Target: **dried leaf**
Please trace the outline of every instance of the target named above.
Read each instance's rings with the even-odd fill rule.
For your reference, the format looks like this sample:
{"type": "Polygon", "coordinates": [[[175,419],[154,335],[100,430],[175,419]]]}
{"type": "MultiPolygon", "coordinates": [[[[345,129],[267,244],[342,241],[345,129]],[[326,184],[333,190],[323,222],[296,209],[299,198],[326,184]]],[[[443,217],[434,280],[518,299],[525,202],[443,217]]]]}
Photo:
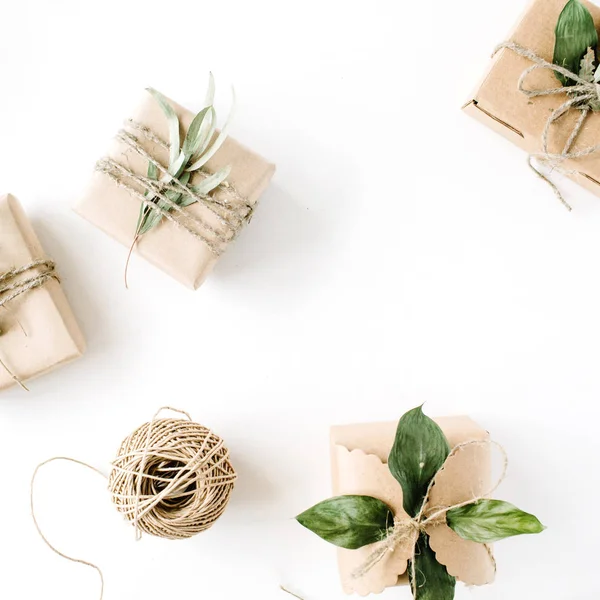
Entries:
{"type": "Polygon", "coordinates": [[[590,82],[594,82],[595,62],[595,54],[594,50],[590,47],[583,58],[580,63],[580,67],[579,76],[586,81],[590,82]]]}

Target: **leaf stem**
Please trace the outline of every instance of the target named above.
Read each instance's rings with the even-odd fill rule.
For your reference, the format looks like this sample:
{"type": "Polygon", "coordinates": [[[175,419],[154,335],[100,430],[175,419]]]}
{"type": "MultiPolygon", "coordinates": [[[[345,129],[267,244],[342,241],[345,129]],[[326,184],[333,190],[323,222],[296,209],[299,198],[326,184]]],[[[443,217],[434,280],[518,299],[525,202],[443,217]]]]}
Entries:
{"type": "Polygon", "coordinates": [[[130,248],[129,251],[126,262],[124,274],[124,280],[126,289],[129,289],[128,284],[128,270],[131,257],[136,244],[140,236],[137,232],[136,233],[130,248]]]}

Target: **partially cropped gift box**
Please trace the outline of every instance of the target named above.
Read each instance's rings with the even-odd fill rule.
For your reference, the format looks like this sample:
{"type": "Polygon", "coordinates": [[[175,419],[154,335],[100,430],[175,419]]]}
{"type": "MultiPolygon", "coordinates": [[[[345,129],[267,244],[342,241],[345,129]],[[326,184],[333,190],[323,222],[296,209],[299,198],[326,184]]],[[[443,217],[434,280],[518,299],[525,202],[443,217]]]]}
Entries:
{"type": "MultiPolygon", "coordinates": [[[[465,112],[529,153],[544,159],[543,142],[544,131],[553,112],[570,99],[566,93],[530,96],[519,89],[519,81],[527,69],[535,65],[535,60],[504,45],[495,55],[481,83],[464,107],[465,112]]],[[[600,161],[596,152],[574,158],[561,159],[559,155],[573,141],[572,152],[593,147],[600,142],[600,115],[595,112],[590,112],[575,140],[569,140],[582,113],[575,105],[555,120],[548,131],[549,173],[555,168],[600,197],[600,161]]],[[[507,41],[533,53],[537,57],[552,64],[554,56],[555,32],[559,16],[567,4],[566,0],[533,0],[508,37],[507,41]]],[[[556,72],[546,66],[540,67],[527,74],[522,83],[525,90],[549,90],[562,87],[556,72]]],[[[584,0],[582,4],[589,10],[597,29],[600,25],[600,8],[584,0]]],[[[588,85],[593,95],[598,94],[594,90],[595,83],[592,78],[588,85]]]]}
{"type": "MultiPolygon", "coordinates": [[[[271,179],[275,169],[273,165],[235,140],[228,137],[219,149],[200,170],[193,172],[189,182],[182,179],[157,187],[150,180],[148,168],[152,160],[156,170],[155,179],[163,179],[170,167],[170,125],[163,108],[150,93],[146,93],[137,109],[128,120],[110,148],[107,156],[99,162],[86,193],[75,208],[77,213],[128,248],[132,247],[139,227],[140,208],[149,192],[156,193],[156,199],[178,192],[186,193],[212,175],[229,166],[231,170],[225,181],[209,194],[198,192],[195,197],[199,201],[181,204],[181,193],[179,197],[180,208],[164,204],[163,208],[168,212],[156,227],[138,238],[133,251],[191,289],[197,289],[212,269],[218,258],[244,225],[249,222],[255,205],[271,179]]],[[[195,115],[171,100],[165,99],[179,119],[181,141],[185,139],[195,115]]]]}
{"type": "Polygon", "coordinates": [[[432,419],[424,414],[421,407],[416,407],[403,415],[397,423],[377,423],[332,427],[331,434],[332,478],[334,496],[316,504],[296,517],[300,524],[338,548],[338,563],[344,592],[364,595],[381,592],[387,587],[408,583],[414,599],[453,600],[457,581],[470,585],[481,585],[493,582],[496,569],[491,543],[515,535],[541,532],[543,527],[537,518],[504,501],[489,498],[503,480],[506,473],[507,461],[505,451],[489,438],[488,433],[469,418],[461,416],[432,419]],[[500,476],[492,477],[491,448],[497,448],[503,460],[500,476]]]}
{"type": "Polygon", "coordinates": [[[0,389],[34,378],[81,356],[85,348],[85,341],[59,282],[59,274],[53,262],[45,253],[33,229],[17,199],[11,195],[0,196],[0,389]]]}

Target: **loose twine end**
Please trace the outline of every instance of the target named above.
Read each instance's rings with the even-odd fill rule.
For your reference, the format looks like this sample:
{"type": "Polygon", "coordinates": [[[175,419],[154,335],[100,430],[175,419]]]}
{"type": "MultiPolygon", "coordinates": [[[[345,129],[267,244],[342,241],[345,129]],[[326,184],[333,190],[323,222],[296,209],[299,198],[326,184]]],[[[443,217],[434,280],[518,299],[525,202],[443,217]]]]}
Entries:
{"type": "Polygon", "coordinates": [[[513,42],[504,42],[495,48],[492,57],[502,50],[507,49],[535,63],[525,69],[518,80],[517,90],[529,98],[533,98],[565,94],[568,99],[550,113],[541,136],[541,152],[528,155],[529,166],[535,174],[549,185],[558,199],[567,210],[571,211],[572,207],[567,203],[559,189],[549,176],[533,164],[533,160],[550,167],[551,171],[557,171],[565,175],[581,175],[581,171],[565,169],[562,165],[567,161],[592,155],[600,151],[600,143],[577,150],[572,150],[587,118],[600,104],[600,87],[593,81],[589,81],[561,66],[545,60],[531,50],[513,42]],[[572,110],[579,110],[580,114],[562,150],[558,153],[550,153],[549,148],[549,138],[551,126],[572,110]],[[539,69],[546,69],[563,77],[572,84],[544,89],[530,89],[525,87],[525,81],[531,73],[539,69]]]}

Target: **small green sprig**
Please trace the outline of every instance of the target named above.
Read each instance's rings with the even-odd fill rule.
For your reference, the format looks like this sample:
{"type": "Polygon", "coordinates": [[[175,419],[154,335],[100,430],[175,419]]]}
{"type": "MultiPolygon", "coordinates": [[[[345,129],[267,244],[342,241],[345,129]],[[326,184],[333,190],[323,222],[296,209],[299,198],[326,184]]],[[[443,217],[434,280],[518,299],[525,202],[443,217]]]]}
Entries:
{"type": "MultiPolygon", "coordinates": [[[[235,93],[232,89],[232,107],[221,130],[216,136],[217,116],[214,106],[215,84],[213,75],[210,73],[204,108],[194,117],[181,144],[181,125],[177,115],[165,96],[153,88],[147,88],[160,107],[168,122],[169,136],[169,163],[167,172],[160,176],[159,170],[153,162],[149,162],[147,168],[147,178],[164,185],[166,189],[161,194],[179,207],[184,208],[196,202],[197,198],[179,189],[166,188],[175,179],[183,186],[188,188],[197,196],[206,196],[224,182],[231,172],[231,166],[227,166],[206,177],[196,185],[188,184],[195,172],[203,168],[219,149],[226,139],[235,108],[235,93]]],[[[133,242],[127,261],[128,265],[134,247],[140,237],[158,225],[164,217],[160,210],[171,212],[173,207],[150,190],[145,193],[146,201],[162,209],[157,210],[146,204],[141,205],[133,242]]],[[[127,265],[124,278],[127,284],[127,265]]]]}
{"type": "MultiPolygon", "coordinates": [[[[406,413],[399,421],[393,446],[388,459],[389,470],[402,487],[403,507],[409,517],[414,518],[421,512],[432,482],[451,452],[449,443],[440,427],[418,407],[406,413]]],[[[342,495],[319,503],[296,517],[298,522],[332,544],[347,549],[357,549],[370,544],[381,542],[394,533],[394,512],[386,503],[370,496],[358,495],[342,495]]],[[[465,540],[485,544],[516,535],[538,533],[545,529],[536,517],[522,511],[511,504],[498,500],[482,499],[448,510],[445,515],[447,525],[465,540]]],[[[411,589],[416,600],[453,600],[456,580],[437,559],[429,543],[429,536],[423,530],[417,537],[415,551],[409,564],[408,573],[418,573],[419,584],[411,581],[411,589]]]]}

